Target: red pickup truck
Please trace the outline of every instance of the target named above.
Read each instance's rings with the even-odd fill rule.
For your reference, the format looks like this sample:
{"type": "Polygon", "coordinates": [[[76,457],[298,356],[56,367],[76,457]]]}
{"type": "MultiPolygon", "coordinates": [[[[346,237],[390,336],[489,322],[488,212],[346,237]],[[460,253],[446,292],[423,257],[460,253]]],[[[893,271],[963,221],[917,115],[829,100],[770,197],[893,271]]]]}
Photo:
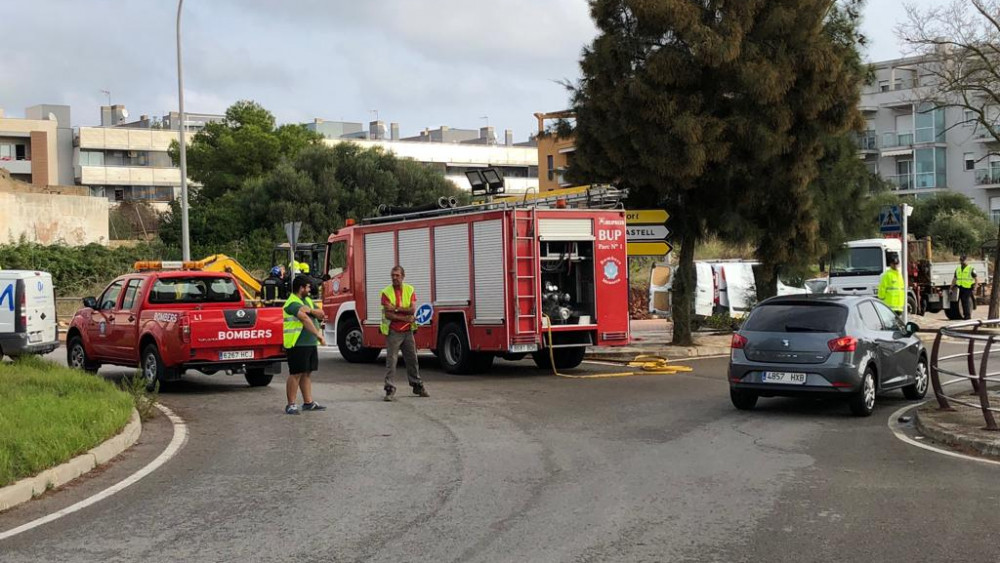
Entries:
{"type": "Polygon", "coordinates": [[[285,359],[283,348],[283,314],[280,308],[248,308],[232,274],[188,270],[139,272],[122,276],[113,281],[98,298],[84,298],[84,307],[76,312],[67,333],[67,361],[71,367],[96,372],[102,364],[140,367],[150,390],[157,384],[179,379],[186,369],[195,369],[209,375],[222,370],[242,371],[250,387],[268,385],[285,359]]]}

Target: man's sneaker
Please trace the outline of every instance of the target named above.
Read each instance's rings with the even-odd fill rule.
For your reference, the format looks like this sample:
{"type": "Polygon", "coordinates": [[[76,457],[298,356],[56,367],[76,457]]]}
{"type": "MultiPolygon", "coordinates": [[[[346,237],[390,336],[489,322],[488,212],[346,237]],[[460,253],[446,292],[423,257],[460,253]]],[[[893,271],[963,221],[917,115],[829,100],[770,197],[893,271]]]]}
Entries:
{"type": "Polygon", "coordinates": [[[295,404],[288,404],[285,409],[285,414],[292,415],[299,415],[300,413],[299,407],[295,404]]]}
{"type": "Polygon", "coordinates": [[[395,400],[394,398],[396,391],[396,387],[386,387],[385,390],[386,393],[384,399],[385,402],[391,402],[395,400]]]}
{"type": "Polygon", "coordinates": [[[426,390],[423,386],[419,386],[421,387],[414,387],[413,390],[414,395],[421,397],[430,397],[429,393],[426,390]]]}
{"type": "Polygon", "coordinates": [[[328,408],[315,402],[310,403],[303,403],[301,410],[306,411],[324,411],[328,408]]]}

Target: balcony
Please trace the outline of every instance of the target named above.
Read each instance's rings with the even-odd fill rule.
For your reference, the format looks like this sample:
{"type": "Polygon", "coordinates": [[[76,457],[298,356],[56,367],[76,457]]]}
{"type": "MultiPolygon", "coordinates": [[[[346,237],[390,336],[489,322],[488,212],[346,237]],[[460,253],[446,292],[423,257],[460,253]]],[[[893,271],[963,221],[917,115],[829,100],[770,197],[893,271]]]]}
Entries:
{"type": "Polygon", "coordinates": [[[131,167],[87,166],[77,166],[75,170],[75,177],[78,182],[83,185],[154,186],[180,186],[180,170],[175,168],[131,167]]]}
{"type": "Polygon", "coordinates": [[[1000,142],[995,138],[987,131],[977,130],[974,136],[974,141],[981,143],[996,143],[1000,142]]]}
{"type": "Polygon", "coordinates": [[[882,135],[880,150],[881,149],[880,155],[884,157],[891,156],[896,156],[911,155],[913,151],[913,145],[914,137],[912,133],[905,133],[887,132],[882,135]]]}
{"type": "Polygon", "coordinates": [[[854,140],[860,152],[874,152],[878,150],[877,135],[874,130],[869,130],[862,133],[854,135],[854,140]]]}
{"type": "Polygon", "coordinates": [[[1000,168],[996,168],[992,169],[975,169],[975,182],[978,187],[1000,187],[1000,168]]]}
{"type": "Polygon", "coordinates": [[[12,174],[32,174],[31,165],[31,161],[27,159],[0,158],[0,167],[5,169],[12,174]]]}
{"type": "Polygon", "coordinates": [[[914,187],[914,178],[912,174],[902,174],[900,175],[885,176],[885,180],[892,184],[896,190],[912,190],[914,187]]]}

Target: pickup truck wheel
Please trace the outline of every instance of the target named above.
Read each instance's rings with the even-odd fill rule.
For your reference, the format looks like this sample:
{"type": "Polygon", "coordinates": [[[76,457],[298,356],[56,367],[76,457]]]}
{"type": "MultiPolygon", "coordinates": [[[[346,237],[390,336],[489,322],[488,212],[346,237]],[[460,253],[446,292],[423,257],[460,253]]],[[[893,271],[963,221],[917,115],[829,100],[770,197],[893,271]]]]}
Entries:
{"type": "Polygon", "coordinates": [[[462,325],[453,322],[444,326],[439,335],[437,350],[438,350],[441,367],[448,373],[455,374],[470,374],[476,372],[477,365],[475,355],[470,348],[468,338],[462,325]]]}
{"type": "Polygon", "coordinates": [[[146,390],[151,392],[155,390],[158,382],[162,383],[168,379],[167,374],[167,369],[164,364],[155,344],[150,344],[143,349],[142,358],[142,375],[146,382],[146,390]]]}
{"type": "Polygon", "coordinates": [[[74,336],[69,341],[67,347],[67,363],[69,367],[86,371],[92,373],[97,373],[100,366],[99,363],[91,361],[87,354],[82,338],[78,336],[74,336]]]}
{"type": "Polygon", "coordinates": [[[245,379],[250,387],[260,387],[269,385],[273,378],[273,374],[266,374],[264,368],[252,368],[246,370],[245,379]]]}
{"type": "Polygon", "coordinates": [[[380,350],[376,348],[368,348],[363,345],[363,335],[361,327],[357,320],[352,317],[341,322],[337,335],[337,344],[339,351],[346,361],[353,363],[370,363],[376,360],[380,354],[380,350]]]}

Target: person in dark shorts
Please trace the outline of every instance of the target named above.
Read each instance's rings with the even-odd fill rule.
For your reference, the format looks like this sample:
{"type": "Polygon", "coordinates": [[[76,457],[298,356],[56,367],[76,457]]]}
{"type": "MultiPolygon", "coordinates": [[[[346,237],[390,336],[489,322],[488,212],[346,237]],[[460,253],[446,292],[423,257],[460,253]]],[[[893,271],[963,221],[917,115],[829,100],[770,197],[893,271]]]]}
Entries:
{"type": "Polygon", "coordinates": [[[296,277],[293,283],[292,292],[284,304],[284,342],[290,374],[286,383],[287,404],[285,410],[286,414],[300,414],[300,409],[296,403],[297,393],[301,389],[303,400],[301,410],[312,411],[321,411],[327,409],[313,401],[311,386],[311,372],[318,370],[318,344],[326,344],[318,323],[325,318],[322,309],[316,307],[310,297],[311,283],[307,277],[296,277]]]}

